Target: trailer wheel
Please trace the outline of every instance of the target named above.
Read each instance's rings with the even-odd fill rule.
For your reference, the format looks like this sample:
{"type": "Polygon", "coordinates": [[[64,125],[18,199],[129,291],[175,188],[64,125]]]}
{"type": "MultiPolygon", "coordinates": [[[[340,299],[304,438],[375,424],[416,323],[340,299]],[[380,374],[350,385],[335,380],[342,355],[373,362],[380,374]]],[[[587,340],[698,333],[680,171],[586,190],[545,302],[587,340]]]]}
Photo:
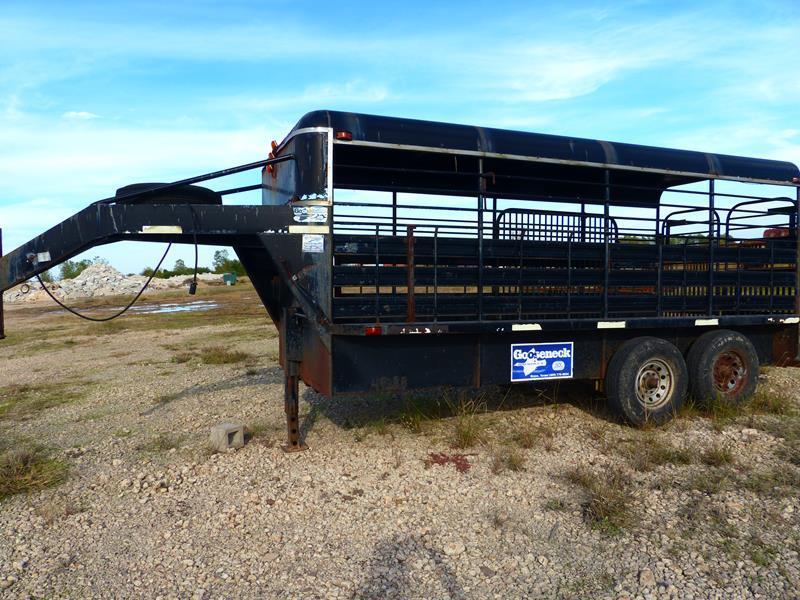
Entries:
{"type": "Polygon", "coordinates": [[[704,402],[714,399],[718,399],[733,403],[741,403],[753,394],[757,385],[759,369],[759,360],[755,348],[745,335],[729,330],[719,330],[705,333],[692,344],[687,356],[689,368],[691,396],[697,401],[704,402]]]}
{"type": "Polygon", "coordinates": [[[639,337],[626,342],[619,347],[610,360],[605,380],[606,393],[611,407],[628,422],[640,426],[650,422],[657,424],[665,423],[675,414],[682,404],[688,389],[688,373],[685,361],[679,350],[668,341],[653,337],[639,337]]]}

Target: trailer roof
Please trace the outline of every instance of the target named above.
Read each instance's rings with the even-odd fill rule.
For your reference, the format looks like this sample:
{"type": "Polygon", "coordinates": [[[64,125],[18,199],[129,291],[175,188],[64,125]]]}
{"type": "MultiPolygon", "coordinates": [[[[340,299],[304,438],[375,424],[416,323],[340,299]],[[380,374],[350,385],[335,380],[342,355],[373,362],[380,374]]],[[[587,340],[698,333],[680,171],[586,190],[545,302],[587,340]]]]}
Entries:
{"type": "Polygon", "coordinates": [[[320,110],[305,114],[296,125],[295,130],[308,127],[329,127],[335,130],[344,130],[352,133],[352,143],[364,146],[440,152],[500,158],[534,159],[553,164],[600,166],[632,171],[659,172],[666,175],[678,175],[669,181],[670,185],[711,178],[733,179],[786,184],[800,176],[800,171],[797,166],[789,162],[605,141],[420,120],[333,111],[320,110]]]}

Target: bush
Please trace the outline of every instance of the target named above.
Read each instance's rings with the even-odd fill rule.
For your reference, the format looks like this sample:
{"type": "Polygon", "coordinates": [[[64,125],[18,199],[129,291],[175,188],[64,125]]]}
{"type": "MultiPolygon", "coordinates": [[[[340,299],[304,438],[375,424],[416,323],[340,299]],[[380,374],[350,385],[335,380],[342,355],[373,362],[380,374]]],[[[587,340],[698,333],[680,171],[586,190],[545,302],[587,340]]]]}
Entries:
{"type": "MultiPolygon", "coordinates": [[[[162,278],[169,278],[175,276],[192,276],[194,273],[194,268],[187,266],[182,259],[177,259],[172,269],[159,269],[155,277],[162,278]]],[[[149,277],[153,274],[153,267],[147,267],[141,273],[141,275],[149,277]]],[[[197,272],[198,274],[205,273],[210,273],[211,269],[204,267],[198,267],[197,272]]]]}

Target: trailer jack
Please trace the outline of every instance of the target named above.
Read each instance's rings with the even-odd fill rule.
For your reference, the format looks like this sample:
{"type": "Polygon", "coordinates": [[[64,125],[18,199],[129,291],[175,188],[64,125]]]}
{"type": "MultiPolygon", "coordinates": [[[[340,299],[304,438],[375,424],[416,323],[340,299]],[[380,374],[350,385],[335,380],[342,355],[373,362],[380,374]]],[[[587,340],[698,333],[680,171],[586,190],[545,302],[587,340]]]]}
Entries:
{"type": "Polygon", "coordinates": [[[308,449],[307,445],[301,442],[300,438],[299,415],[299,362],[292,360],[287,360],[284,391],[285,411],[286,415],[287,435],[287,442],[282,448],[284,452],[289,453],[299,452],[308,449]]]}

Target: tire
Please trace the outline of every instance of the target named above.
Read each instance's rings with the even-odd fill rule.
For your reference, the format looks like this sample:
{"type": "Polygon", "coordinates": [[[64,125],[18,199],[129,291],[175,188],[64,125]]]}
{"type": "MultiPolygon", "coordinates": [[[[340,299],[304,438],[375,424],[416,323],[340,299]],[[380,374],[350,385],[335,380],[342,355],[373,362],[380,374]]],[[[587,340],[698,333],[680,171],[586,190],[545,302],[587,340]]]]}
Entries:
{"type": "Polygon", "coordinates": [[[151,204],[222,204],[222,199],[219,193],[205,187],[193,185],[184,185],[151,194],[144,193],[153,188],[164,185],[164,183],[138,183],[125,186],[116,191],[115,197],[119,197],[139,193],[143,195],[121,201],[136,204],[146,203],[151,204]]]}
{"type": "Polygon", "coordinates": [[[716,330],[704,334],[693,343],[687,355],[691,396],[698,402],[706,402],[719,399],[734,404],[738,404],[748,399],[755,391],[757,384],[760,364],[756,350],[746,336],[730,330],[716,330]]]}
{"type": "Polygon", "coordinates": [[[681,353],[672,343],[659,338],[646,336],[632,339],[624,343],[616,350],[609,363],[605,380],[605,387],[610,406],[627,422],[639,426],[649,423],[661,424],[671,419],[681,407],[687,394],[689,377],[686,364],[681,353]]]}

